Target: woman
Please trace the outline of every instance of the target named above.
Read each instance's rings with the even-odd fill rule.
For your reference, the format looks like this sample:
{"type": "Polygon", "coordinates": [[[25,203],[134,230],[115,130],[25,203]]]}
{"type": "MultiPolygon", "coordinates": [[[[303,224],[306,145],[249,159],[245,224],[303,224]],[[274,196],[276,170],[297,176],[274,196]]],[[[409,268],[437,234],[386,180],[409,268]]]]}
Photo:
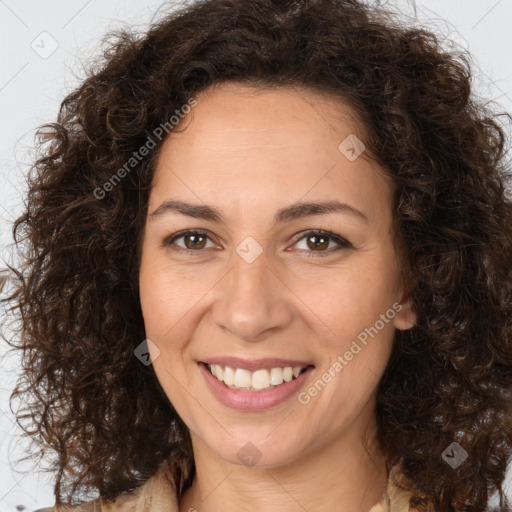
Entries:
{"type": "Polygon", "coordinates": [[[103,63],[64,101],[57,122],[45,127],[52,144],[33,167],[26,213],[16,222],[16,238],[26,240],[27,250],[13,301],[24,322],[18,344],[24,352],[24,379],[12,394],[33,398],[21,422],[45,454],[54,452],[56,510],[134,510],[207,512],[225,510],[483,511],[496,490],[504,511],[503,483],[512,445],[510,394],[512,383],[511,313],[512,207],[505,193],[504,133],[496,121],[470,94],[471,70],[463,56],[447,53],[430,32],[400,26],[391,16],[353,0],[279,2],[266,0],[208,0],[191,4],[153,25],[143,38],[124,33],[110,43],[103,63]]]}

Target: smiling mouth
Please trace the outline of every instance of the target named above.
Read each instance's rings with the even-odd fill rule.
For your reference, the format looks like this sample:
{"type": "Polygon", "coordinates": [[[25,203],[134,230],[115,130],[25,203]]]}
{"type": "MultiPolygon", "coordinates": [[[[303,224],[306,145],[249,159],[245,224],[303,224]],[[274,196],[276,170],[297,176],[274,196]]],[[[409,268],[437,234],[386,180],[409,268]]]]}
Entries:
{"type": "Polygon", "coordinates": [[[274,367],[266,369],[259,369],[255,371],[250,371],[246,369],[214,364],[201,363],[210,371],[210,373],[228,388],[233,390],[258,392],[261,391],[267,391],[286,383],[296,379],[301,375],[309,368],[313,368],[313,365],[301,366],[274,367]]]}

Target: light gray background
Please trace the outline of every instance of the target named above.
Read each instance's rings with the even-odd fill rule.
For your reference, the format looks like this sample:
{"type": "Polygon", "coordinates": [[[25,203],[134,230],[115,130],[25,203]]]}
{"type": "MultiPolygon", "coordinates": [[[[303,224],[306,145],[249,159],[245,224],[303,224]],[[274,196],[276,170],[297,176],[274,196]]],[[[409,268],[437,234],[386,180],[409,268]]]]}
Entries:
{"type": "MultiPolygon", "coordinates": [[[[24,192],[24,179],[30,160],[35,127],[55,119],[61,99],[76,86],[83,75],[81,65],[99,52],[99,38],[107,31],[129,23],[142,31],[161,5],[161,0],[0,0],[0,114],[0,268],[5,266],[4,261],[11,261],[11,222],[20,213],[24,192]]],[[[512,37],[510,31],[512,16],[512,0],[381,0],[381,4],[395,5],[414,20],[450,37],[455,42],[468,48],[473,55],[475,72],[475,89],[480,96],[496,101],[498,110],[512,112],[512,37]]],[[[17,429],[8,404],[8,397],[14,385],[19,363],[14,355],[0,359],[0,512],[29,510],[54,504],[53,491],[49,475],[39,474],[26,465],[17,467],[29,469],[27,473],[13,471],[11,462],[20,457],[25,443],[16,444],[17,429]]],[[[0,355],[6,351],[0,346],[0,355]]]]}

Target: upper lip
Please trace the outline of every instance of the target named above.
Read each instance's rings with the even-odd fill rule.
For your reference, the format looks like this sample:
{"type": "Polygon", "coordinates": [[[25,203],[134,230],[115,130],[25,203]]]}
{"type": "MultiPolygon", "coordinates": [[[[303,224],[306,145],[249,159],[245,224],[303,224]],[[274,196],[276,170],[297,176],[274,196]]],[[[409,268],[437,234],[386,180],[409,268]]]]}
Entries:
{"type": "Polygon", "coordinates": [[[278,367],[282,368],[287,367],[302,367],[313,366],[311,362],[297,360],[277,358],[265,358],[248,360],[235,357],[213,357],[199,361],[208,364],[216,364],[222,366],[227,366],[233,368],[237,368],[246,369],[250,371],[255,371],[261,369],[266,369],[278,367]]]}

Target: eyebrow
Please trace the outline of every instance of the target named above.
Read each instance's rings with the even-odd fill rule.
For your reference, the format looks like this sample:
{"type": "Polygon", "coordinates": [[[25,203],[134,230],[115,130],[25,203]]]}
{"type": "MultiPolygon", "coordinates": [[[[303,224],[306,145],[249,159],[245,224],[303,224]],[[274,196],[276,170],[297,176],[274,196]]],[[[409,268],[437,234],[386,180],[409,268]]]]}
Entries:
{"type": "MultiPolygon", "coordinates": [[[[338,212],[352,215],[368,223],[368,218],[364,213],[350,205],[335,200],[324,202],[300,202],[294,203],[279,210],[274,217],[274,225],[291,221],[309,216],[338,212]]],[[[223,217],[219,210],[213,206],[208,205],[192,204],[177,200],[166,200],[150,214],[150,218],[153,219],[168,213],[177,213],[181,215],[203,220],[216,222],[220,223],[223,222],[223,217]]]]}

